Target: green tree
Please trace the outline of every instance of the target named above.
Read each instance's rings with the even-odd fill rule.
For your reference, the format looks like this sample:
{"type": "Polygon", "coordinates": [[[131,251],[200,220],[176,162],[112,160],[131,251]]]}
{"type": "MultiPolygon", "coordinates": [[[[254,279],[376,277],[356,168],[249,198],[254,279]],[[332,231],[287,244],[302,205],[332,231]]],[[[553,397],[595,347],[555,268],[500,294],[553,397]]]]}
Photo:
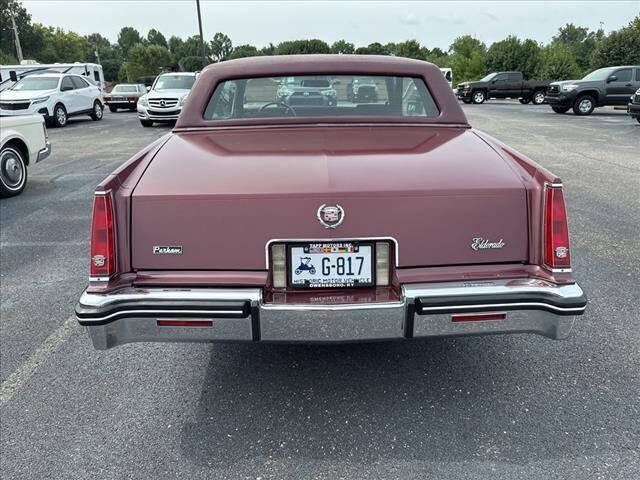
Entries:
{"type": "Polygon", "coordinates": [[[281,42],[276,48],[276,54],[279,55],[304,54],[326,54],[331,53],[331,49],[327,43],[318,39],[311,39],[307,40],[298,40],[281,42]]]}
{"type": "Polygon", "coordinates": [[[172,63],[172,58],[170,53],[167,48],[157,45],[148,45],[139,43],[131,47],[130,46],[127,64],[128,75],[132,82],[139,77],[158,74],[162,68],[172,63]]]}
{"type": "Polygon", "coordinates": [[[31,33],[31,16],[18,0],[0,0],[0,48],[8,54],[15,57],[17,55],[14,40],[14,36],[10,16],[12,11],[15,21],[21,42],[22,49],[26,59],[26,54],[29,49],[25,37],[31,33]]]}
{"type": "Polygon", "coordinates": [[[162,33],[155,29],[150,29],[147,35],[147,39],[148,43],[154,45],[158,45],[167,48],[168,46],[167,41],[165,37],[162,33]]]}
{"type": "Polygon", "coordinates": [[[9,65],[14,65],[18,63],[17,59],[12,55],[1,50],[0,51],[0,64],[9,65]]]}
{"type": "Polygon", "coordinates": [[[210,43],[211,50],[211,54],[214,62],[220,62],[226,60],[231,53],[233,49],[232,41],[225,33],[217,32],[210,43]]]}
{"type": "Polygon", "coordinates": [[[118,35],[117,42],[121,49],[123,54],[124,58],[128,58],[129,51],[133,46],[137,44],[142,43],[142,39],[139,32],[135,28],[129,27],[123,27],[120,31],[118,35]]]}
{"type": "Polygon", "coordinates": [[[592,63],[592,68],[598,68],[615,65],[636,65],[640,64],[640,15],[638,15],[626,26],[618,30],[612,32],[607,36],[601,39],[593,52],[592,63]]]}
{"type": "Polygon", "coordinates": [[[580,67],[577,65],[573,51],[567,45],[557,44],[549,45],[542,49],[540,57],[540,69],[539,74],[541,78],[554,81],[561,80],[575,79],[580,77],[580,67]]]}
{"type": "Polygon", "coordinates": [[[182,58],[179,63],[179,65],[182,71],[199,71],[209,64],[204,62],[201,56],[188,56],[182,58]]]}
{"type": "Polygon", "coordinates": [[[396,48],[395,55],[399,57],[403,57],[422,60],[425,60],[429,52],[427,48],[422,46],[417,40],[413,39],[396,44],[396,48]]]}
{"type": "Polygon", "coordinates": [[[574,57],[576,63],[584,74],[590,68],[592,56],[598,44],[604,36],[604,32],[601,29],[595,32],[590,32],[588,28],[575,26],[574,24],[569,23],[559,29],[558,32],[552,39],[551,46],[560,45],[567,47],[574,57]]]}
{"type": "Polygon", "coordinates": [[[169,49],[171,53],[175,55],[183,46],[184,42],[181,38],[174,35],[175,36],[171,36],[168,42],[168,49],[169,49]]]}
{"type": "Polygon", "coordinates": [[[248,57],[260,56],[261,54],[256,47],[251,45],[245,44],[246,45],[241,45],[234,47],[232,52],[229,56],[229,59],[232,59],[248,57]]]}
{"type": "Polygon", "coordinates": [[[276,54],[276,48],[274,44],[272,43],[268,43],[270,44],[266,46],[261,49],[260,50],[260,54],[263,55],[272,56],[276,54]]]}
{"type": "Polygon", "coordinates": [[[483,57],[486,53],[486,45],[479,40],[469,35],[464,35],[456,38],[449,48],[450,53],[461,55],[462,57],[471,58],[474,53],[478,53],[483,57]]]}
{"type": "Polygon", "coordinates": [[[331,53],[338,54],[350,54],[354,53],[355,49],[354,44],[346,41],[347,40],[338,40],[331,45],[331,53]]]}
{"type": "Polygon", "coordinates": [[[40,24],[34,24],[34,32],[43,39],[43,47],[35,58],[42,63],[53,63],[57,62],[64,63],[83,61],[86,57],[89,50],[89,45],[86,39],[75,33],[58,28],[46,27],[40,24]]]}
{"type": "Polygon", "coordinates": [[[486,65],[488,70],[493,71],[518,71],[522,72],[525,78],[535,78],[538,72],[540,52],[540,47],[535,41],[528,39],[523,42],[515,36],[508,36],[507,38],[491,45],[487,52],[486,59],[486,65]]]}
{"type": "Polygon", "coordinates": [[[453,70],[458,81],[463,81],[476,80],[484,76],[486,72],[485,59],[487,49],[485,44],[469,35],[466,35],[461,37],[457,37],[451,45],[449,51],[449,65],[453,70]]]}

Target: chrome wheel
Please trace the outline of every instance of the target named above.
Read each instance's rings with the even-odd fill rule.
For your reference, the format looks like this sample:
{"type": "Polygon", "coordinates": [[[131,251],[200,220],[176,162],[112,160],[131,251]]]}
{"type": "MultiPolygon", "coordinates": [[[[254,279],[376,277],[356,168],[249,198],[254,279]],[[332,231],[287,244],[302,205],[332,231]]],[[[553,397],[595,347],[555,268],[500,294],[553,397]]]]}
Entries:
{"type": "Polygon", "coordinates": [[[539,105],[543,103],[545,98],[545,94],[542,92],[538,92],[534,95],[533,99],[533,103],[537,105],[539,105]]]}
{"type": "Polygon", "coordinates": [[[61,127],[65,126],[67,122],[67,114],[65,110],[62,106],[57,106],[55,112],[55,117],[57,125],[61,127]]]}
{"type": "Polygon", "coordinates": [[[477,104],[480,104],[484,102],[485,100],[485,96],[483,92],[477,92],[473,94],[473,102],[477,104]]]}
{"type": "Polygon", "coordinates": [[[581,113],[589,113],[593,108],[593,104],[591,100],[587,98],[581,100],[578,106],[579,109],[581,113]]]}
{"type": "Polygon", "coordinates": [[[2,184],[3,190],[6,190],[10,193],[16,193],[22,190],[26,179],[26,167],[21,154],[15,149],[10,147],[0,151],[0,181],[2,184]]]}
{"type": "Polygon", "coordinates": [[[98,102],[95,102],[94,105],[94,114],[97,119],[101,119],[103,115],[103,111],[102,108],[98,102]]]}

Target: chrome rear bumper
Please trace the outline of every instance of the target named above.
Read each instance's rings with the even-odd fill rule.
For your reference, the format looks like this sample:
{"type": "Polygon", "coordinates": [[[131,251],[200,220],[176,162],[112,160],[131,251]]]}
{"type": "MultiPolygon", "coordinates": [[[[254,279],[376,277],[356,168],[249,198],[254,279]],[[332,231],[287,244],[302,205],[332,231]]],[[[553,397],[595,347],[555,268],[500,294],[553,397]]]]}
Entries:
{"type": "Polygon", "coordinates": [[[171,342],[255,341],[276,342],[360,342],[424,337],[510,333],[534,333],[555,339],[566,338],[571,331],[575,317],[585,311],[587,300],[582,290],[576,283],[562,286],[539,280],[519,279],[499,281],[430,283],[403,285],[401,301],[379,303],[324,305],[298,304],[272,304],[263,302],[260,288],[195,288],[191,289],[127,288],[105,294],[84,292],[76,307],[76,314],[81,325],[87,326],[95,348],[106,349],[132,342],[164,341],[171,342]],[[165,321],[206,321],[207,325],[162,326],[165,321]]]}

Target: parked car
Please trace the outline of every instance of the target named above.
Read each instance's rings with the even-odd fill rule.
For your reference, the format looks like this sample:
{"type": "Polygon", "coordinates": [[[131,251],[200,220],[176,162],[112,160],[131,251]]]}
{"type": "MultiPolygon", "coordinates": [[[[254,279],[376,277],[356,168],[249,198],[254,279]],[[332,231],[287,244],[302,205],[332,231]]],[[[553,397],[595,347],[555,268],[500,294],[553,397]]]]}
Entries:
{"type": "Polygon", "coordinates": [[[152,126],[154,122],[175,122],[178,118],[196,78],[196,73],[192,72],[175,72],[160,75],[157,77],[148,93],[140,97],[137,104],[137,110],[139,119],[142,126],[147,127],[152,126]]]}
{"type": "Polygon", "coordinates": [[[0,197],[10,197],[20,194],[25,188],[27,181],[27,167],[44,159],[51,154],[51,146],[44,120],[41,115],[29,115],[26,116],[0,117],[0,197]]]}
{"type": "Polygon", "coordinates": [[[555,82],[551,84],[546,96],[546,100],[555,113],[564,114],[571,108],[576,115],[590,115],[596,107],[626,105],[630,96],[640,87],[640,66],[622,66],[601,68],[590,73],[580,80],[571,80],[560,82],[555,82]]]}
{"type": "Polygon", "coordinates": [[[335,106],[337,103],[337,94],[330,79],[316,78],[311,78],[299,79],[295,77],[289,77],[282,82],[279,87],[276,94],[276,101],[289,105],[321,105],[335,106]]]}
{"type": "Polygon", "coordinates": [[[489,74],[480,80],[473,82],[465,82],[458,84],[457,91],[457,96],[466,104],[472,103],[481,104],[490,98],[518,98],[522,104],[527,104],[531,102],[537,105],[544,103],[546,90],[550,83],[549,81],[540,81],[524,80],[521,72],[495,72],[489,74]]]}
{"type": "Polygon", "coordinates": [[[0,116],[30,115],[37,114],[43,115],[47,123],[52,126],[61,127],[67,126],[69,116],[88,115],[94,120],[98,121],[102,119],[103,115],[102,95],[99,87],[79,75],[75,75],[56,73],[47,74],[35,74],[23,78],[6,90],[0,92],[0,116]]]}
{"type": "Polygon", "coordinates": [[[362,77],[356,77],[351,80],[347,86],[347,101],[355,103],[376,103],[378,100],[378,87],[375,82],[375,79],[368,77],[360,76],[362,77]]]}
{"type": "Polygon", "coordinates": [[[552,338],[566,338],[587,300],[571,274],[571,255],[562,182],[558,177],[494,138],[471,127],[441,71],[433,64],[404,58],[348,55],[300,55],[238,59],[208,66],[202,71],[172,132],[153,142],[97,186],[93,209],[89,285],[75,308],[79,322],[87,327],[95,348],[104,349],[130,342],[159,341],[347,342],[498,333],[536,333],[552,338]],[[353,105],[339,98],[336,106],[274,104],[271,98],[256,102],[265,84],[254,78],[281,80],[289,77],[334,79],[345,85],[353,81],[356,64],[359,79],[375,81],[386,103],[353,105]],[[403,93],[415,87],[417,95],[403,93]]]}
{"type": "Polygon", "coordinates": [[[120,108],[125,108],[134,111],[140,97],[147,94],[147,90],[144,84],[119,84],[114,87],[110,93],[104,95],[104,103],[108,106],[110,111],[114,113],[120,108]]]}
{"type": "Polygon", "coordinates": [[[440,68],[440,70],[449,84],[452,89],[453,89],[453,72],[451,68],[440,68]]]}
{"type": "Polygon", "coordinates": [[[630,116],[636,119],[640,124],[640,87],[631,98],[627,106],[627,111],[630,116]]]}

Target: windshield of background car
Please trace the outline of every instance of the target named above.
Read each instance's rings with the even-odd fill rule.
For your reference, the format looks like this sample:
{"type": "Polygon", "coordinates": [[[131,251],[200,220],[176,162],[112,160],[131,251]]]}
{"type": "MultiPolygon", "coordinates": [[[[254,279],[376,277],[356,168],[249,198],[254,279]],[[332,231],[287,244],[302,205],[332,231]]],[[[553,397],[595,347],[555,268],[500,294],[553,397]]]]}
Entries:
{"type": "Polygon", "coordinates": [[[599,81],[606,80],[615,70],[611,68],[602,68],[604,69],[599,69],[592,72],[581,79],[583,80],[599,81]]]}
{"type": "Polygon", "coordinates": [[[289,76],[264,78],[243,78],[224,81],[217,86],[207,106],[204,116],[205,120],[222,120],[279,117],[315,117],[360,116],[381,117],[388,116],[411,117],[424,117],[439,116],[439,111],[435,102],[422,78],[391,76],[314,75],[293,77],[289,76]]]}
{"type": "Polygon", "coordinates": [[[156,90],[179,89],[188,90],[192,87],[195,81],[195,76],[179,75],[160,75],[157,79],[153,89],[156,90]]]}
{"type": "Polygon", "coordinates": [[[130,93],[137,93],[137,87],[134,85],[117,85],[113,90],[113,92],[130,93]]]}
{"type": "Polygon", "coordinates": [[[58,85],[59,77],[26,77],[19,81],[11,87],[11,90],[20,91],[28,91],[51,90],[56,89],[58,85]]]}
{"type": "Polygon", "coordinates": [[[497,73],[491,73],[481,79],[480,82],[487,82],[489,81],[497,75],[497,73]]]}

